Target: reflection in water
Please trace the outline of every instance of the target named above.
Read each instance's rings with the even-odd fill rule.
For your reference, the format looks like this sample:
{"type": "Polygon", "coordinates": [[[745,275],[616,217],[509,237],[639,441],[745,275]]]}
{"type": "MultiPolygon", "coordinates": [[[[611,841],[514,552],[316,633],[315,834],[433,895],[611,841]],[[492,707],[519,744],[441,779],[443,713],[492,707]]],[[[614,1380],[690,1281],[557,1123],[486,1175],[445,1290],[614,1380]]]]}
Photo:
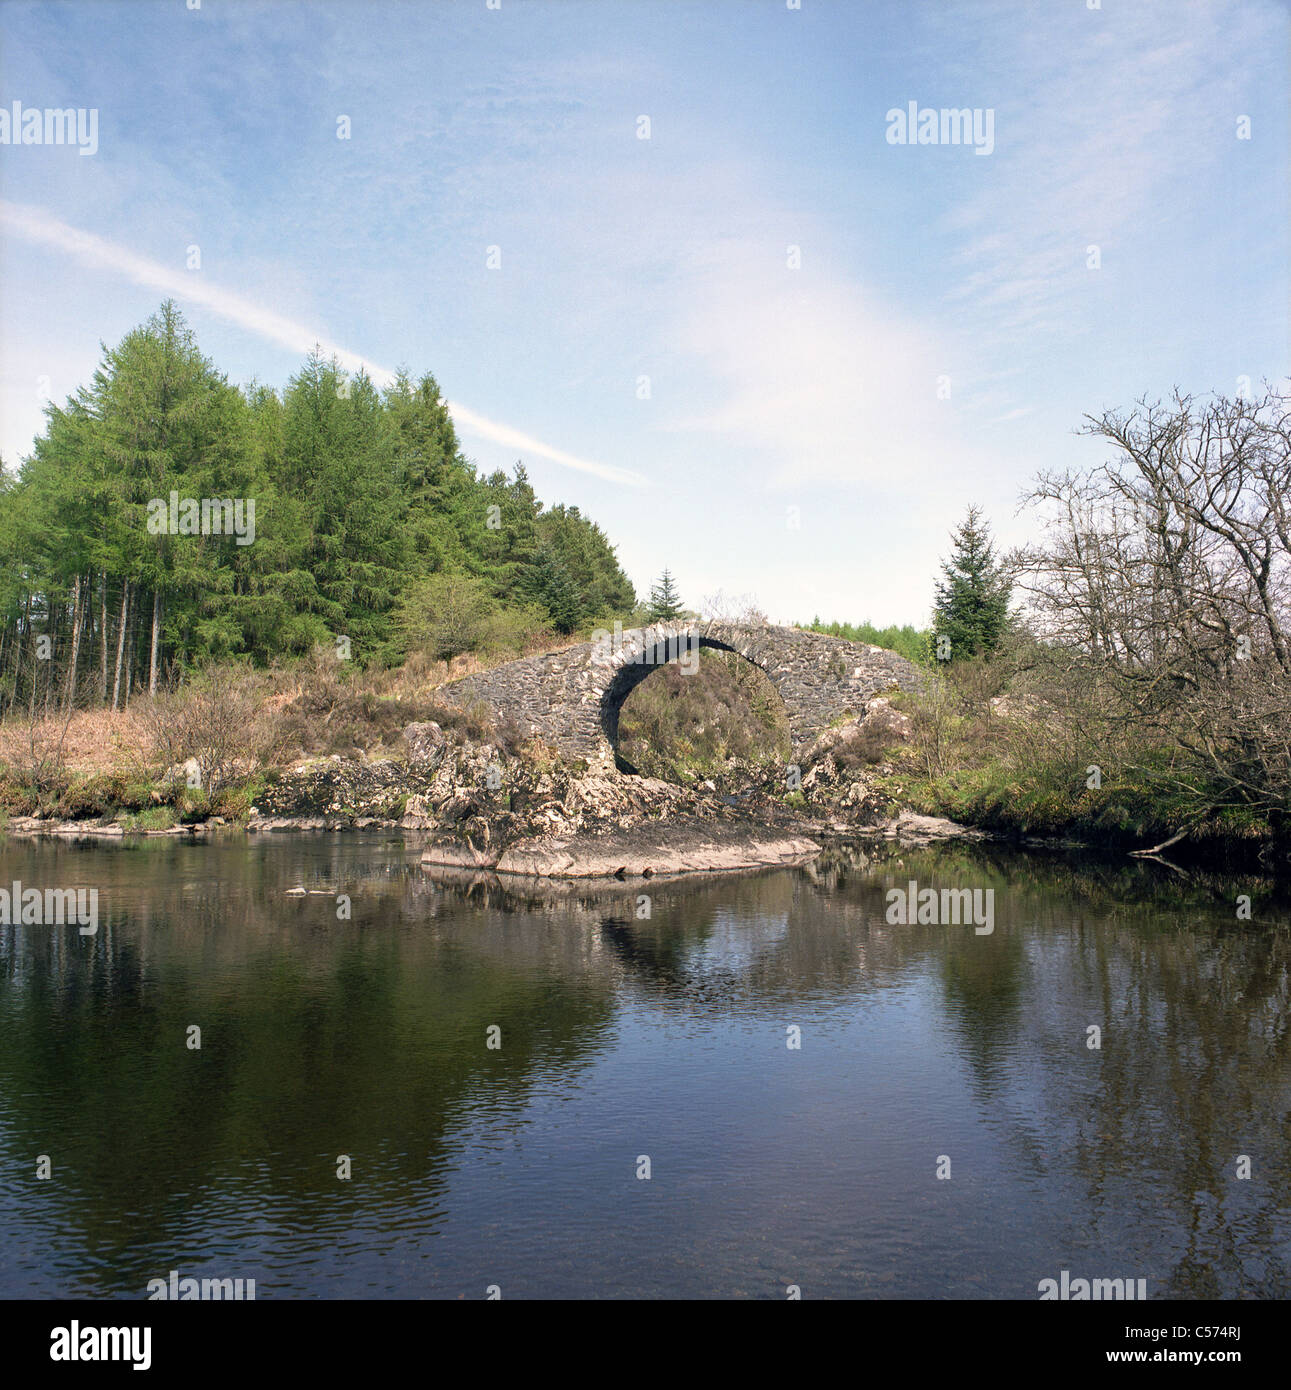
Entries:
{"type": "Polygon", "coordinates": [[[258,1296],[479,1296],[494,1283],[508,1296],[769,1296],[796,1282],[807,1296],[1034,1297],[1038,1280],[1060,1276],[1147,1278],[1150,1297],[1286,1296],[1291,1225],[1285,1206],[1291,1129],[1287,915],[1264,900],[1253,923],[1238,923],[1220,885],[1181,882],[1143,865],[1093,865],[955,846],[887,858],[834,854],[807,869],[649,884],[650,917],[639,917],[640,884],[524,887],[419,870],[414,847],[395,837],[296,837],[98,847],[11,842],[0,847],[0,882],[99,888],[101,930],[0,926],[0,1295],[140,1295],[157,1274],[255,1278],[258,1296]],[[887,925],[885,892],[908,882],[995,890],[995,928],[887,925]],[[651,1179],[637,1180],[637,1156],[650,1155],[651,1179]]]}

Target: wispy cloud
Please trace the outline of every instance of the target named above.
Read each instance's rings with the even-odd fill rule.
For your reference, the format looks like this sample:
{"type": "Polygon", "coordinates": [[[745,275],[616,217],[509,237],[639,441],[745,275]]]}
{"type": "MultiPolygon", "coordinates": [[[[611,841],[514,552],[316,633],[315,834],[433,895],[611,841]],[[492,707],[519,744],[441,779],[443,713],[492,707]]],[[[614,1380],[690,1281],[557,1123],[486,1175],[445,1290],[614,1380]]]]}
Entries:
{"type": "Polygon", "coordinates": [[[965,469],[975,451],[957,437],[955,391],[963,388],[950,340],[885,306],[845,273],[820,267],[791,270],[762,243],[724,242],[688,297],[677,340],[713,380],[719,405],[675,422],[673,428],[702,430],[739,444],[764,461],[770,486],[779,489],[823,483],[859,483],[878,491],[930,482],[949,468],[965,469]]]}
{"type": "MultiPolygon", "coordinates": [[[[1248,81],[1252,55],[1275,50],[1285,33],[1285,21],[1269,4],[1188,6],[1185,24],[1170,10],[1152,5],[1057,12],[1011,32],[1006,107],[998,113],[996,165],[976,196],[962,201],[948,215],[948,225],[967,239],[958,256],[964,273],[950,297],[1000,343],[1026,343],[1033,352],[1038,334],[1081,333],[1090,298],[1089,245],[1114,261],[1140,242],[1145,228],[1197,197],[1205,169],[1243,153],[1236,140],[1235,118],[1252,96],[1248,81]]],[[[1001,22],[1014,11],[1000,8],[1001,22]]]]}
{"type": "MultiPolygon", "coordinates": [[[[0,201],[0,223],[8,232],[30,242],[64,254],[90,268],[109,271],[181,301],[194,303],[268,341],[304,355],[316,346],[350,372],[364,371],[381,387],[393,381],[396,374],[306,326],[190,273],[181,273],[94,234],[75,227],[35,207],[0,201]]],[[[621,485],[644,486],[647,480],[640,473],[576,456],[452,401],[448,403],[455,422],[464,434],[548,459],[556,463],[621,485]]]]}

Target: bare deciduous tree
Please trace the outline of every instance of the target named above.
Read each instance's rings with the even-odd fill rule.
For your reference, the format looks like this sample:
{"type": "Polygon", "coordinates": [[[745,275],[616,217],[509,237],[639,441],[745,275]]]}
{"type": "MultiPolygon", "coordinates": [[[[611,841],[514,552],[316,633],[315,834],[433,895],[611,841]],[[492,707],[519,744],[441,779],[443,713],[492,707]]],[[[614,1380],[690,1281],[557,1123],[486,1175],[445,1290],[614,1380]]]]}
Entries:
{"type": "Polygon", "coordinates": [[[27,650],[19,657],[17,666],[19,683],[31,693],[18,717],[6,721],[5,735],[0,744],[6,761],[19,781],[36,791],[46,791],[55,785],[66,769],[66,747],[70,725],[78,707],[76,681],[70,670],[66,673],[64,694],[61,703],[53,697],[59,681],[59,666],[52,656],[40,656],[33,638],[27,650]]]}
{"type": "Polygon", "coordinates": [[[712,623],[724,623],[748,626],[765,626],[769,622],[766,614],[760,607],[752,594],[729,594],[719,589],[716,593],[705,596],[701,604],[700,613],[703,620],[712,623]]]}
{"type": "Polygon", "coordinates": [[[1291,395],[1269,389],[1258,400],[1173,396],[1167,403],[1140,401],[1131,412],[1090,417],[1086,432],[1113,446],[1113,458],[1089,472],[1043,473],[1028,500],[1042,508],[1045,541],[1012,557],[1017,584],[1027,596],[1033,625],[1097,695],[1103,721],[1185,756],[1167,773],[1179,787],[1196,786],[1199,805],[1247,804],[1284,813],[1291,803],[1291,395]]]}
{"type": "Polygon", "coordinates": [[[202,788],[212,795],[240,771],[271,758],[279,738],[277,717],[264,703],[263,681],[251,672],[234,667],[212,664],[203,670],[182,690],[157,694],[136,706],[159,764],[176,777],[178,768],[191,760],[196,763],[202,788]]]}

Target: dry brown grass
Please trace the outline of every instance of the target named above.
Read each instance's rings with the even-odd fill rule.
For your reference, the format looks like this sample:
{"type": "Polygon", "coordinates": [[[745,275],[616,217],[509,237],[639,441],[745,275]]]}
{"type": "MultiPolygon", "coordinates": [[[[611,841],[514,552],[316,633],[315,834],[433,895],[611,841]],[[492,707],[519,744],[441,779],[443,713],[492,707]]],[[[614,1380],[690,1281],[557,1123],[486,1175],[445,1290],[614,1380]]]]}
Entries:
{"type": "MultiPolygon", "coordinates": [[[[329,652],[316,652],[303,660],[264,672],[255,713],[256,723],[281,724],[290,736],[283,740],[274,762],[287,763],[321,751],[314,729],[323,734],[328,751],[397,752],[402,726],[416,717],[434,717],[433,696],[441,685],[516,659],[516,655],[485,658],[470,652],[447,662],[416,653],[396,669],[366,672],[341,666],[329,652]]],[[[64,734],[62,717],[37,724],[36,739],[48,745],[62,738],[62,768],[76,776],[123,772],[143,776],[158,763],[157,711],[147,694],[135,696],[126,710],[88,709],[73,714],[64,734]]],[[[32,731],[25,719],[0,722],[0,763],[19,769],[31,760],[32,731]]],[[[565,650],[578,644],[579,638],[534,641],[522,656],[565,650]]],[[[184,699],[182,693],[159,697],[162,701],[184,699]]]]}
{"type": "MultiPolygon", "coordinates": [[[[99,773],[131,767],[145,761],[150,751],[150,737],[133,705],[129,710],[115,712],[104,709],[80,711],[72,716],[62,745],[65,768],[73,773],[99,773]]],[[[23,766],[30,744],[30,731],[26,722],[13,720],[0,724],[0,761],[12,766],[23,766]]],[[[61,718],[44,721],[37,728],[37,737],[52,741],[61,731],[63,722],[61,718]]]]}

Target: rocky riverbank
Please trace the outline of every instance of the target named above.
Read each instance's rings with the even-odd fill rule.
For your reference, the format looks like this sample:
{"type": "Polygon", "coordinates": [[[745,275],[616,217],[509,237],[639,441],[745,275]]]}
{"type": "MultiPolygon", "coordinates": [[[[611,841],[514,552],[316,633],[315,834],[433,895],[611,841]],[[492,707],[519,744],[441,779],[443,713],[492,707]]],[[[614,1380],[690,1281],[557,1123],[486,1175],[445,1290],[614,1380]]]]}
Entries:
{"type": "MultiPolygon", "coordinates": [[[[719,871],[806,862],[831,840],[859,837],[916,843],[975,832],[932,817],[914,816],[875,788],[882,748],[909,736],[902,717],[882,699],[872,701],[864,716],[825,732],[804,754],[790,777],[783,769],[733,768],[728,778],[687,786],[619,773],[611,763],[570,759],[534,740],[517,748],[424,721],[404,729],[405,757],[373,760],[331,758],[300,763],[263,784],[243,823],[247,831],[391,829],[422,836],[424,864],[531,877],[594,878],[719,871]]],[[[12,834],[120,837],[129,834],[205,835],[232,824],[218,817],[156,830],[136,831],[127,819],[67,820],[13,816],[6,829],[12,834]]]]}
{"type": "Polygon", "coordinates": [[[792,779],[781,769],[734,768],[728,778],[686,786],[617,772],[608,759],[596,764],[565,758],[538,742],[516,751],[426,722],[406,728],[407,762],[360,765],[334,760],[283,779],[268,790],[248,824],[253,829],[382,824],[425,833],[423,864],[532,877],[596,878],[719,871],[806,862],[830,841],[859,837],[914,844],[955,836],[978,838],[980,833],[934,817],[915,815],[876,788],[882,750],[908,737],[908,724],[884,699],[875,699],[862,716],[828,731],[806,749],[792,779]],[[391,800],[402,796],[401,815],[390,816],[391,800]]]}

